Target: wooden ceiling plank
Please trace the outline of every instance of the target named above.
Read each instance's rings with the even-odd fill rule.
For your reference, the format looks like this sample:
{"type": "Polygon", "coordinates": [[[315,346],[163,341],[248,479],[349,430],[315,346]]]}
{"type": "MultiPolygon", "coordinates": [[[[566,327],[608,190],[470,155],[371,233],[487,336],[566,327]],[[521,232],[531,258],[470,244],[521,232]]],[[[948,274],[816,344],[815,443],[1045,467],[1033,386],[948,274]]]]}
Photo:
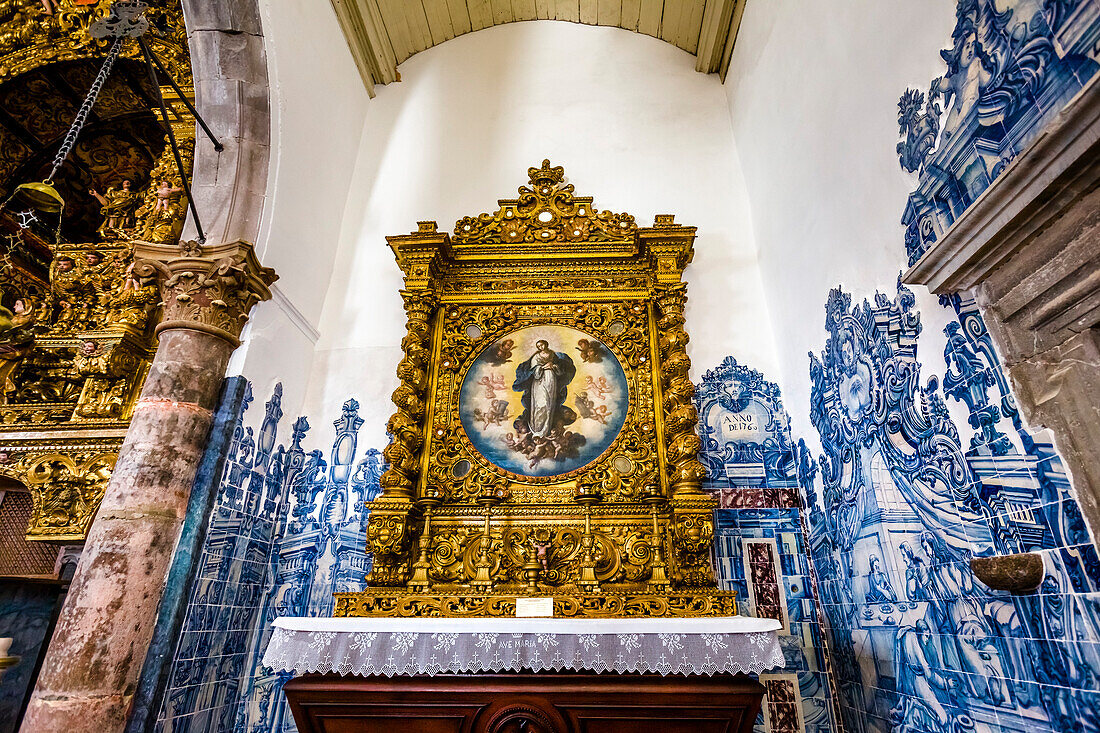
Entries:
{"type": "Polygon", "coordinates": [[[612,26],[616,27],[620,26],[622,15],[622,4],[621,0],[598,0],[597,11],[597,24],[604,26],[612,26]]]}
{"type": "Polygon", "coordinates": [[[580,23],[595,25],[598,21],[598,0],[580,0],[580,23]]]}
{"type": "Polygon", "coordinates": [[[690,10],[690,14],[686,20],[682,20],[680,32],[680,38],[677,45],[690,53],[695,54],[698,49],[701,26],[705,8],[706,0],[693,0],[689,3],[685,3],[685,10],[690,10]]]}
{"type": "Polygon", "coordinates": [[[728,32],[735,0],[706,0],[697,50],[696,70],[702,73],[711,73],[718,70],[720,54],[725,44],[725,39],[728,32]]]}
{"type": "Polygon", "coordinates": [[[641,6],[641,0],[622,0],[621,7],[621,27],[627,30],[634,31],[638,31],[641,6]]]}
{"type": "Polygon", "coordinates": [[[731,61],[733,49],[735,44],[747,0],[734,0],[735,5],[733,11],[729,29],[726,35],[725,47],[719,58],[719,66],[717,70],[720,79],[724,84],[731,61]]]}
{"type": "Polygon", "coordinates": [[[404,0],[403,4],[411,35],[410,39],[414,52],[420,52],[434,45],[424,8],[421,0],[404,0]]]}
{"type": "Polygon", "coordinates": [[[555,9],[553,0],[536,0],[536,14],[538,19],[553,19],[555,16],[555,9]]]}
{"type": "Polygon", "coordinates": [[[579,10],[580,0],[555,0],[555,19],[573,22],[580,22],[580,17],[579,10]]]}
{"type": "Polygon", "coordinates": [[[366,13],[363,18],[378,39],[378,44],[372,44],[382,83],[389,83],[397,79],[396,64],[397,66],[396,56],[390,35],[377,0],[362,0],[366,13]]]}
{"type": "Polygon", "coordinates": [[[655,37],[660,37],[663,5],[663,0],[640,0],[639,7],[639,11],[638,32],[655,37]]]}
{"type": "Polygon", "coordinates": [[[535,0],[511,0],[513,19],[519,21],[533,20],[537,19],[535,0]]]}
{"type": "Polygon", "coordinates": [[[394,52],[397,66],[412,55],[413,51],[408,24],[402,5],[403,0],[380,0],[379,6],[385,26],[388,32],[394,52]]]}
{"type": "Polygon", "coordinates": [[[424,10],[433,44],[437,45],[455,37],[448,8],[445,0],[422,0],[424,10]]]}
{"type": "Polygon", "coordinates": [[[388,34],[375,0],[332,0],[332,5],[348,46],[368,93],[372,98],[375,94],[374,85],[394,81],[396,77],[396,60],[388,34]]]}
{"type": "Polygon", "coordinates": [[[453,31],[456,36],[470,32],[472,28],[468,6],[466,0],[447,0],[447,6],[453,31]]]}
{"type": "Polygon", "coordinates": [[[683,0],[664,0],[659,38],[675,45],[678,36],[683,0]]]}
{"type": "Polygon", "coordinates": [[[501,24],[514,21],[510,0],[491,0],[493,19],[494,24],[501,24]]]}
{"type": "MultiPolygon", "coordinates": [[[[676,24],[676,29],[675,33],[670,33],[666,40],[676,46],[683,50],[687,50],[686,38],[690,35],[691,31],[689,27],[694,0],[677,0],[675,4],[677,5],[679,18],[676,24]]],[[[670,3],[666,0],[666,6],[670,3]]]]}
{"type": "Polygon", "coordinates": [[[472,29],[474,31],[480,30],[494,25],[493,12],[491,4],[491,0],[467,0],[468,11],[472,29]]]}

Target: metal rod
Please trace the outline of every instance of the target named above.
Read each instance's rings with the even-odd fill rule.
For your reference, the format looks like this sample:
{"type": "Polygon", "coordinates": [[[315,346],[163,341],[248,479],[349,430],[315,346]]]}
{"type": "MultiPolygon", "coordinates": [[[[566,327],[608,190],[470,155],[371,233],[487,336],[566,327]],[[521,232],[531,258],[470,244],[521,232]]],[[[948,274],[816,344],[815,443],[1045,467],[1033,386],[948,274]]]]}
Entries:
{"type": "MultiPolygon", "coordinates": [[[[202,117],[175,81],[173,77],[166,71],[155,54],[149,53],[154,63],[159,70],[179,96],[192,115],[194,116],[201,128],[213,144],[215,151],[220,153],[224,150],[224,146],[219,142],[202,117]]],[[[141,41],[144,46],[143,37],[141,41]]]]}
{"type": "Polygon", "coordinates": [[[173,130],[169,121],[167,111],[150,52],[144,38],[138,36],[138,41],[144,57],[150,78],[156,90],[161,113],[162,123],[169,138],[169,142],[179,171],[182,186],[188,201],[188,206],[194,219],[197,233],[197,240],[200,245],[205,244],[206,239],[192,194],[189,180],[185,170],[173,130]]]}
{"type": "Polygon", "coordinates": [[[90,112],[94,105],[120,53],[122,45],[122,38],[116,38],[78,110],[53,161],[50,173],[46,180],[51,183],[73,148],[90,112]]]}

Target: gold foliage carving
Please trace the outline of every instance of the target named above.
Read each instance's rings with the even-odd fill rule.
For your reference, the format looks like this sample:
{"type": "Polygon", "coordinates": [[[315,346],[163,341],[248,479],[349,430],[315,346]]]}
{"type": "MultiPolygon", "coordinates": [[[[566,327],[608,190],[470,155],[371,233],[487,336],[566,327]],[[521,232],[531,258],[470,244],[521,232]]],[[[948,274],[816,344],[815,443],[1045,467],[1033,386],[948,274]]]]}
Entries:
{"type": "MultiPolygon", "coordinates": [[[[554,616],[567,618],[706,617],[732,616],[737,614],[736,596],[732,593],[702,591],[687,593],[614,593],[553,595],[554,616]]],[[[367,590],[362,593],[337,593],[334,616],[423,617],[515,617],[516,596],[463,593],[424,594],[367,590]]]]}
{"type": "MultiPolygon", "coordinates": [[[[27,538],[71,543],[83,540],[100,503],[156,346],[154,327],[162,311],[161,270],[140,260],[149,257],[148,247],[165,246],[178,258],[177,243],[186,213],[180,175],[167,145],[159,159],[130,160],[135,149],[117,135],[118,150],[108,145],[91,150],[80,140],[72,155],[105,188],[93,194],[103,216],[94,241],[46,243],[3,213],[0,224],[5,233],[0,249],[0,473],[29,487],[34,507],[27,538]],[[132,191],[120,179],[150,182],[132,191]]],[[[33,129],[60,136],[75,114],[75,103],[43,81],[48,73],[80,94],[87,88],[99,60],[106,55],[110,40],[93,40],[88,27],[109,12],[111,0],[78,4],[69,0],[0,0],[0,83],[16,80],[5,88],[29,91],[5,100],[33,129]],[[88,64],[58,63],[90,59],[88,64]]],[[[170,75],[189,93],[192,81],[182,9],[176,1],[152,5],[145,13],[153,29],[145,38],[170,75]]],[[[148,102],[116,74],[105,85],[94,112],[103,119],[148,114],[148,102]]],[[[165,89],[166,102],[177,115],[173,127],[181,141],[186,176],[193,156],[193,121],[174,92],[165,89]]],[[[202,273],[219,284],[203,291],[232,306],[233,293],[225,297],[233,272],[202,273]]],[[[14,153],[16,165],[32,151],[7,138],[1,141],[0,170],[14,153]]],[[[122,57],[137,59],[141,50],[133,42],[126,44],[122,57]]]]}
{"type": "MultiPolygon", "coordinates": [[[[87,33],[91,24],[108,15],[113,0],[79,4],[66,0],[1,0],[0,5],[0,83],[50,63],[106,56],[110,39],[94,39],[87,33]]],[[[145,14],[158,32],[148,34],[149,46],[180,86],[191,85],[191,70],[182,10],[178,3],[166,3],[163,7],[153,6],[145,14]]],[[[122,55],[129,58],[140,58],[140,52],[136,44],[129,44],[122,55]]]]}
{"type": "Polygon", "coordinates": [[[112,450],[75,447],[62,452],[33,450],[16,454],[0,452],[0,473],[24,483],[31,493],[33,505],[27,540],[78,541],[83,539],[101,501],[115,463],[117,447],[112,450]]]}
{"type": "MultiPolygon", "coordinates": [[[[562,169],[546,162],[531,170],[518,198],[502,200],[496,213],[459,219],[452,235],[441,233],[434,222],[421,221],[415,233],[387,238],[406,279],[401,293],[407,317],[392,418],[382,496],[371,502],[366,541],[374,559],[367,592],[338,595],[336,615],[512,615],[517,595],[553,595],[557,615],[589,617],[722,615],[736,612],[734,595],[717,591],[709,552],[714,534],[714,500],[699,489],[702,476],[683,313],[687,295],[681,272],[691,259],[695,231],[661,215],[653,227],[639,228],[631,215],[596,211],[589,197],[576,196],[562,169]],[[623,370],[615,429],[579,463],[541,474],[512,463],[508,470],[480,452],[459,407],[468,373],[486,357],[492,365],[519,364],[512,353],[520,334],[541,327],[562,328],[585,339],[576,341],[578,363],[607,358],[623,370]]],[[[480,372],[488,400],[510,386],[505,375],[480,372]]],[[[587,392],[573,392],[575,403],[590,420],[604,420],[587,392]]],[[[500,411],[472,413],[487,426],[515,416],[500,411]]]]}
{"type": "Polygon", "coordinates": [[[591,197],[575,197],[573,185],[564,183],[564,167],[551,167],[548,160],[544,160],[541,167],[528,169],[529,185],[520,187],[518,199],[501,201],[501,207],[496,213],[462,218],[455,226],[453,239],[455,243],[499,244],[564,242],[579,243],[594,241],[617,242],[632,239],[637,227],[632,216],[608,211],[596,212],[591,197]]]}

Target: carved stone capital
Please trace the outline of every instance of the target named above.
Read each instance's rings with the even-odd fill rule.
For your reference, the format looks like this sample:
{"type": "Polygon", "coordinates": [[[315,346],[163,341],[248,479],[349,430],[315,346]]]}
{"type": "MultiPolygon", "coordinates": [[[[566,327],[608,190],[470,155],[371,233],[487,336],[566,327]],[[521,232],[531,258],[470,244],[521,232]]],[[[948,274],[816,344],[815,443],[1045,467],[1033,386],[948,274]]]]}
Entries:
{"type": "Polygon", "coordinates": [[[157,334],[170,329],[187,329],[201,331],[223,338],[235,347],[240,344],[239,336],[253,304],[271,298],[269,287],[278,277],[272,268],[263,267],[259,262],[250,243],[238,241],[229,243],[200,246],[193,242],[186,242],[177,246],[135,242],[135,274],[156,273],[162,300],[162,321],[156,328],[157,334]]]}

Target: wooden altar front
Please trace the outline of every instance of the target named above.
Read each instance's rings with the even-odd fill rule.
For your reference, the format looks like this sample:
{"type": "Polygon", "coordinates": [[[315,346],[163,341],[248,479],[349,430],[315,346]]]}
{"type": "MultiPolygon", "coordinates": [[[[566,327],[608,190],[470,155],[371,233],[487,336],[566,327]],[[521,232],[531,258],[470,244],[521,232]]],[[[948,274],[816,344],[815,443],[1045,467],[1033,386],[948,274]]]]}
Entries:
{"type": "Polygon", "coordinates": [[[674,676],[543,672],[538,674],[450,675],[402,677],[344,677],[337,674],[309,675],[291,680],[284,687],[300,733],[582,733],[750,733],[761,705],[765,687],[746,675],[674,676]]]}

